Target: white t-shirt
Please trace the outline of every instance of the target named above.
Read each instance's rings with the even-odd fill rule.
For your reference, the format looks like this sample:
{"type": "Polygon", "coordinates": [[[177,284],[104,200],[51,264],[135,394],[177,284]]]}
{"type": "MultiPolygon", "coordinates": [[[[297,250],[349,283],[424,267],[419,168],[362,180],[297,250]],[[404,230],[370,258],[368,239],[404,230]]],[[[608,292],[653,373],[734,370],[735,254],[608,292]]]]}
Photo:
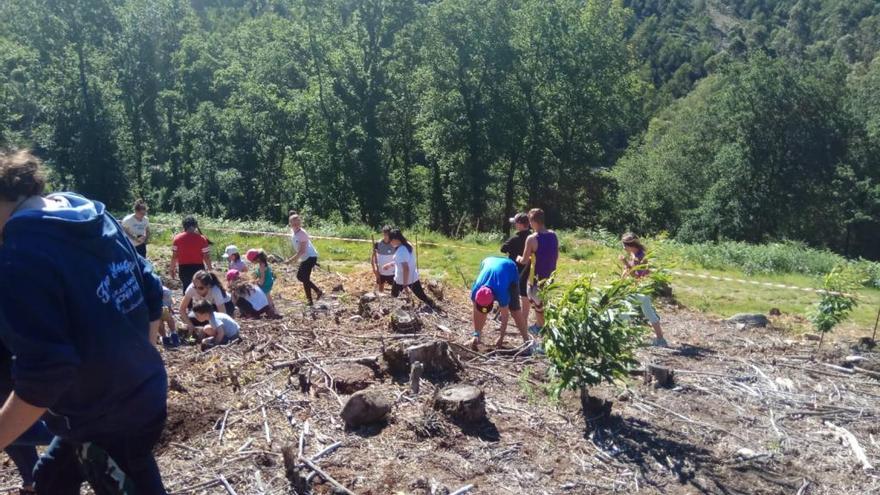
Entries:
{"type": "MultiPolygon", "coordinates": [[[[224,298],[223,293],[219,287],[213,286],[205,296],[204,299],[210,302],[219,308],[223,306],[226,303],[230,301],[230,296],[228,292],[224,298]]],[[[201,297],[195,288],[194,284],[190,284],[185,292],[185,296],[189,296],[191,300],[194,300],[201,297]]]]}
{"type": "Polygon", "coordinates": [[[300,259],[301,262],[311,257],[318,257],[318,253],[311,241],[309,236],[304,229],[300,229],[291,235],[291,242],[295,254],[299,252],[299,248],[302,243],[308,243],[304,254],[300,259]]]}
{"type": "Polygon", "coordinates": [[[268,306],[268,300],[266,295],[262,289],[258,286],[254,284],[251,284],[251,291],[250,295],[246,296],[245,298],[251,305],[255,311],[259,311],[268,306]]]}
{"type": "Polygon", "coordinates": [[[393,267],[391,267],[387,270],[382,267],[386,264],[393,262],[394,258],[395,248],[389,243],[385,243],[384,241],[380,241],[375,244],[374,250],[376,250],[379,275],[388,276],[394,275],[395,271],[393,267]]]}
{"type": "Polygon", "coordinates": [[[149,222],[146,215],[141,221],[137,219],[134,213],[125,216],[121,224],[122,224],[124,230],[130,239],[134,246],[138,246],[144,243],[144,239],[136,239],[141,236],[146,236],[146,233],[149,222]]]}
{"type": "Polygon", "coordinates": [[[397,248],[394,257],[395,268],[394,279],[395,283],[399,285],[409,285],[419,280],[419,274],[417,268],[414,254],[409,251],[406,246],[402,245],[397,248]],[[404,276],[403,263],[407,263],[409,268],[409,274],[408,279],[405,284],[403,278],[404,276]]]}
{"type": "Polygon", "coordinates": [[[226,339],[231,339],[237,337],[239,334],[240,326],[233,318],[228,315],[223,313],[213,312],[209,319],[209,323],[214,329],[222,328],[226,339]]]}

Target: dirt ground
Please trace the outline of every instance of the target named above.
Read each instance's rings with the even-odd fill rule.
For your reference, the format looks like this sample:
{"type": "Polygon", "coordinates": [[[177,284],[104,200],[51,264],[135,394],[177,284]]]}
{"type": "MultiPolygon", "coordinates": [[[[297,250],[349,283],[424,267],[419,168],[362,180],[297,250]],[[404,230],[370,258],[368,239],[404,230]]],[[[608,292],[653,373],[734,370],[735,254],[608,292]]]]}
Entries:
{"type": "MultiPolygon", "coordinates": [[[[814,356],[815,342],[770,328],[740,329],[673,305],[658,305],[671,346],[667,349],[646,347],[638,352],[642,363],[674,368],[674,385],[660,388],[635,375],[626,383],[604,385],[589,391],[593,396],[614,401],[610,419],[585,420],[575,393],[555,400],[546,393],[547,363],[541,356],[516,355],[484,347],[479,354],[465,350],[470,327],[467,293],[459,288],[443,287],[443,315],[419,312],[422,328],[406,339],[391,332],[386,312],[409,307],[409,301],[385,296],[361,305],[361,295],[373,289],[367,273],[343,276],[317,270],[316,281],[328,294],[314,309],[305,307],[292,268],[277,264],[276,302],[283,320],[242,320],[242,341],[202,353],[196,345],[162,351],[171,380],[168,424],[157,455],[170,494],[293,494],[281,449],[311,457],[339,441],[336,448],[313,463],[353,494],[594,494],[617,493],[672,494],[880,494],[880,473],[859,461],[854,452],[861,448],[869,464],[880,463],[880,373],[880,354],[837,341],[814,356]],[[413,342],[447,340],[463,366],[458,373],[425,377],[419,395],[411,393],[408,375],[391,373],[377,356],[399,341],[413,342]],[[488,420],[478,425],[458,425],[431,409],[433,392],[451,383],[470,383],[484,389],[488,420]],[[350,394],[336,391],[339,381],[382,392],[394,404],[387,423],[347,430],[338,413],[350,394]],[[354,379],[346,375],[356,362],[380,364],[354,379]]],[[[314,494],[343,493],[317,475],[306,484],[314,494]]],[[[0,474],[0,486],[16,486],[15,469],[7,459],[0,474]]],[[[520,338],[508,333],[507,346],[514,349],[520,338]]],[[[305,478],[312,470],[299,466],[292,471],[305,478]]],[[[494,342],[492,329],[484,342],[494,342]]]]}

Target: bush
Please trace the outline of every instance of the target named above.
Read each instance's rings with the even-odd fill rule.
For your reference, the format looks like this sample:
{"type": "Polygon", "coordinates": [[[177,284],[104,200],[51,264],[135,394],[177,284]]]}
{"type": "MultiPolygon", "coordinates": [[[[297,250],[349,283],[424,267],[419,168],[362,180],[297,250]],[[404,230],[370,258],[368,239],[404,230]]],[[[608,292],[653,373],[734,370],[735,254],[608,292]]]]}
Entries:
{"type": "Polygon", "coordinates": [[[633,325],[639,313],[632,301],[638,290],[638,284],[631,278],[621,278],[604,287],[595,287],[593,283],[594,277],[581,278],[566,287],[549,286],[544,292],[548,296],[557,289],[562,291],[558,298],[549,298],[545,312],[546,324],[542,331],[542,335],[546,354],[559,380],[554,391],[557,395],[566,389],[585,389],[590,386],[626,376],[630,368],[638,364],[634,351],[640,346],[645,331],[644,327],[633,325]]]}
{"type": "Polygon", "coordinates": [[[853,292],[862,284],[859,273],[850,267],[846,266],[838,266],[833,269],[825,276],[823,286],[826,291],[814,308],[809,316],[810,321],[821,335],[819,345],[820,347],[825,333],[830,332],[849,315],[853,308],[858,304],[853,292]]]}

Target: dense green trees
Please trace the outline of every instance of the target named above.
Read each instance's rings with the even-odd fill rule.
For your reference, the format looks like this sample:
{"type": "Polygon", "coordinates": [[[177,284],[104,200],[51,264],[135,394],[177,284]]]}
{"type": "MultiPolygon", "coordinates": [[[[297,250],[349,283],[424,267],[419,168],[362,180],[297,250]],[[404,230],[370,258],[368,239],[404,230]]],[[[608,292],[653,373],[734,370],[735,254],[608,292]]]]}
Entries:
{"type": "Polygon", "coordinates": [[[880,202],[880,98],[880,5],[873,1],[813,0],[432,0],[5,0],[0,11],[0,145],[31,146],[52,165],[54,186],[75,189],[122,209],[136,196],[145,196],[154,207],[229,217],[282,219],[289,208],[344,221],[418,223],[453,233],[500,228],[511,211],[528,206],[544,206],[552,226],[567,227],[601,225],[612,229],[665,230],[691,240],[795,238],[854,254],[880,256],[876,220],[880,202]]]}

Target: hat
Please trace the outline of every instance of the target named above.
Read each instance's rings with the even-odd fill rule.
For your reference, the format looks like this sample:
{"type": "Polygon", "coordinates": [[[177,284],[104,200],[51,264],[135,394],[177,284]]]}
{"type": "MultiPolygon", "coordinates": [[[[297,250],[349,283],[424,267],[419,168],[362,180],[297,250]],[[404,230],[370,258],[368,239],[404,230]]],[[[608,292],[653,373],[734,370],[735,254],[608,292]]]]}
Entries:
{"type": "Polygon", "coordinates": [[[492,290],[487,286],[482,286],[477,291],[474,297],[474,302],[476,305],[478,310],[484,313],[488,313],[491,309],[495,299],[492,290]]]}
{"type": "Polygon", "coordinates": [[[639,237],[635,234],[630,232],[626,232],[621,238],[621,242],[624,244],[639,244],[640,242],[639,237]]]}
{"type": "Polygon", "coordinates": [[[254,262],[257,258],[260,252],[260,250],[256,249],[251,249],[246,252],[246,259],[251,262],[254,262]]]}
{"type": "Polygon", "coordinates": [[[521,213],[517,213],[514,217],[509,218],[509,222],[512,224],[527,224],[529,223],[529,219],[527,214],[525,213],[519,212],[521,213]]]}
{"type": "Polygon", "coordinates": [[[225,248],[225,253],[221,256],[224,258],[229,258],[231,255],[236,254],[240,254],[238,248],[234,245],[230,245],[225,248]]]}
{"type": "Polygon", "coordinates": [[[227,282],[231,282],[238,279],[240,277],[240,273],[239,270],[234,269],[230,269],[226,274],[226,278],[227,282]]]}

